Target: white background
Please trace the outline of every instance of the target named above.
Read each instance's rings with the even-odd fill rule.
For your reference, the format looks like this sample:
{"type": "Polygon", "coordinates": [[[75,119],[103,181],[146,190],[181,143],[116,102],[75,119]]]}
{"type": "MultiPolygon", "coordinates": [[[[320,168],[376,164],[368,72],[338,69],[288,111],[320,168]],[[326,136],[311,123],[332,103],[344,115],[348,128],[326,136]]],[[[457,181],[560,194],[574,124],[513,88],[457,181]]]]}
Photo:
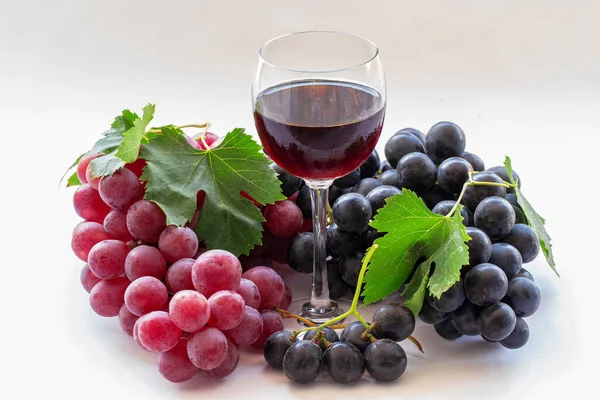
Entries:
{"type": "Polygon", "coordinates": [[[342,398],[495,398],[530,399],[572,396],[582,389],[597,394],[598,270],[597,242],[600,87],[600,3],[594,1],[521,0],[487,1],[257,1],[5,1],[0,1],[0,95],[2,236],[1,240],[0,395],[1,399],[110,399],[315,398],[316,394],[342,398]],[[409,125],[425,130],[438,120],[452,120],[466,131],[468,150],[478,153],[489,166],[500,164],[507,153],[524,181],[523,190],[547,221],[561,277],[554,276],[541,257],[528,266],[543,291],[541,310],[528,320],[532,333],[528,346],[512,351],[477,340],[442,341],[429,326],[419,325],[415,333],[427,351],[421,356],[408,342],[409,366],[402,378],[391,385],[374,384],[369,380],[348,389],[323,380],[309,387],[294,387],[283,376],[266,369],[260,355],[243,354],[241,366],[234,374],[219,383],[198,379],[179,386],[167,382],[156,372],[155,355],[142,351],[119,328],[116,319],[104,319],[93,314],[78,280],[82,263],[70,251],[70,232],[78,220],[71,206],[72,190],[57,188],[58,179],[73,159],[89,148],[122,108],[138,110],[149,101],[157,104],[156,124],[210,122],[219,134],[241,125],[254,134],[249,93],[251,74],[258,47],[269,38],[295,30],[334,29],[364,35],[378,44],[388,76],[389,106],[380,151],[388,136],[409,125]]]}

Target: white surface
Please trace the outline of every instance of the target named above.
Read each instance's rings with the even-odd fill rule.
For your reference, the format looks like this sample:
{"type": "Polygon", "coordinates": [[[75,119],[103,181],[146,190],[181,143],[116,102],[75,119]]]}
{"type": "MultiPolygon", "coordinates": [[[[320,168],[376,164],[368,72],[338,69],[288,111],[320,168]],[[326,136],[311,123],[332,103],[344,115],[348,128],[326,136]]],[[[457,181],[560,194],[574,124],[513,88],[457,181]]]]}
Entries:
{"type": "Polygon", "coordinates": [[[315,398],[316,393],[331,398],[493,398],[532,399],[571,396],[581,389],[596,393],[598,274],[597,238],[598,210],[598,119],[600,108],[599,3],[595,1],[361,1],[70,1],[2,1],[0,9],[0,119],[3,132],[2,176],[2,262],[0,395],[1,399],[110,399],[315,398]],[[415,333],[427,351],[421,356],[409,342],[404,346],[409,354],[409,368],[399,381],[384,386],[367,381],[346,389],[324,380],[308,387],[294,387],[282,375],[268,371],[260,357],[243,354],[241,367],[230,377],[220,382],[196,381],[178,386],[161,379],[155,367],[155,355],[140,350],[119,328],[116,320],[95,316],[79,283],[80,262],[70,251],[70,231],[78,220],[71,207],[72,190],[56,189],[57,181],[72,159],[89,147],[123,107],[138,110],[149,101],[157,103],[157,123],[187,123],[211,121],[217,133],[240,125],[253,132],[249,92],[252,69],[258,47],[272,36],[305,29],[336,29],[364,35],[378,44],[388,76],[389,110],[379,150],[389,135],[406,125],[426,130],[438,120],[455,120],[467,133],[468,149],[483,157],[488,166],[499,164],[507,153],[523,179],[525,192],[547,221],[562,279],[556,278],[541,258],[528,266],[543,291],[541,310],[528,320],[533,334],[526,348],[512,351],[472,339],[451,343],[440,340],[429,326],[419,325],[415,333]]]}

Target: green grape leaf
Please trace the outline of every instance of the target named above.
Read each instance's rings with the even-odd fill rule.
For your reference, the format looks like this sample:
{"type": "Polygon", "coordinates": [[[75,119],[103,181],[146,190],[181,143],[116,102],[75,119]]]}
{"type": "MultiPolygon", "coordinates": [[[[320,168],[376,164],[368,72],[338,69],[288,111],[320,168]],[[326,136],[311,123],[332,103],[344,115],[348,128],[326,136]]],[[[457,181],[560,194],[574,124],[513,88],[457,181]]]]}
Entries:
{"type": "Polygon", "coordinates": [[[155,105],[149,104],[143,108],[142,118],[135,119],[133,123],[133,127],[124,132],[122,140],[119,145],[115,156],[119,158],[126,163],[131,163],[137,160],[140,146],[146,134],[146,128],[153,118],[155,110],[155,105]]]}
{"type": "Polygon", "coordinates": [[[423,262],[419,266],[410,282],[406,286],[402,294],[406,297],[405,306],[407,307],[416,315],[418,314],[422,307],[423,302],[425,298],[427,285],[431,268],[431,264],[423,262]]]}
{"type": "MultiPolygon", "coordinates": [[[[545,219],[543,218],[537,213],[518,187],[518,184],[514,187],[518,203],[521,207],[529,224],[537,234],[541,248],[548,263],[557,276],[560,276],[556,268],[556,266],[552,251],[551,239],[545,227],[545,219]]],[[[504,164],[510,180],[513,185],[517,183],[513,176],[512,163],[510,157],[506,156],[504,164]]]]}
{"type": "Polygon", "coordinates": [[[206,242],[207,248],[212,249],[218,248],[227,250],[237,255],[246,254],[257,244],[261,242],[262,223],[264,219],[259,209],[253,205],[251,201],[241,196],[242,190],[262,205],[285,199],[281,192],[280,183],[274,170],[270,168],[268,159],[261,153],[261,147],[243,129],[237,128],[228,133],[219,146],[205,151],[195,149],[187,143],[181,130],[172,126],[161,127],[162,134],[156,136],[142,146],[141,155],[147,162],[142,178],[147,181],[145,198],[158,204],[165,212],[168,224],[183,225],[190,221],[196,209],[197,193],[203,189],[206,196],[196,228],[197,235],[206,242]]]}
{"type": "MultiPolygon", "coordinates": [[[[68,168],[63,174],[58,184],[60,188],[60,186],[64,180],[64,179],[69,173],[71,171],[77,166],[82,157],[86,155],[86,153],[83,153],[75,159],[75,160],[68,168]]],[[[73,176],[71,175],[67,181],[67,187],[81,185],[81,183],[77,177],[77,180],[78,184],[73,180],[73,176]]],[[[74,174],[75,174],[76,177],[76,171],[74,174]]]]}
{"type": "Polygon", "coordinates": [[[82,184],[78,177],[77,172],[75,172],[68,178],[67,183],[67,187],[77,186],[81,186],[82,184]]]}
{"type": "Polygon", "coordinates": [[[122,114],[116,117],[111,126],[114,129],[119,131],[124,132],[132,128],[133,128],[135,120],[139,119],[139,116],[135,113],[127,109],[122,111],[122,114]]]}
{"type": "Polygon", "coordinates": [[[400,288],[410,275],[418,260],[423,258],[421,273],[435,264],[434,272],[431,277],[420,279],[416,276],[407,289],[407,301],[411,302],[413,311],[421,308],[425,288],[421,289],[421,285],[426,285],[433,296],[438,297],[460,279],[460,268],[468,263],[468,249],[465,243],[470,239],[462,222],[460,204],[451,217],[435,214],[428,209],[420,198],[412,191],[403,188],[402,194],[388,198],[385,205],[370,224],[385,235],[374,242],[379,246],[372,258],[365,277],[366,284],[363,293],[365,303],[370,304],[382,299],[400,288]]]}

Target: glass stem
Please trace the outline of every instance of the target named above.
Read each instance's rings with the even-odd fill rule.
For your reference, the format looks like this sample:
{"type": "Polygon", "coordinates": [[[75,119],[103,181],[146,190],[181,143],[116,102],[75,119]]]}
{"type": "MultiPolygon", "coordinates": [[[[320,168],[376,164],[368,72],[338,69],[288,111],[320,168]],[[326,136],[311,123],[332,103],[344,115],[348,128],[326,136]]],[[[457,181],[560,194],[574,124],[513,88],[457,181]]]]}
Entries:
{"type": "Polygon", "coordinates": [[[317,308],[326,308],[330,306],[327,271],[326,235],[327,221],[328,189],[332,182],[330,181],[307,182],[310,189],[313,213],[313,233],[314,237],[313,260],[313,281],[310,305],[317,308]]]}

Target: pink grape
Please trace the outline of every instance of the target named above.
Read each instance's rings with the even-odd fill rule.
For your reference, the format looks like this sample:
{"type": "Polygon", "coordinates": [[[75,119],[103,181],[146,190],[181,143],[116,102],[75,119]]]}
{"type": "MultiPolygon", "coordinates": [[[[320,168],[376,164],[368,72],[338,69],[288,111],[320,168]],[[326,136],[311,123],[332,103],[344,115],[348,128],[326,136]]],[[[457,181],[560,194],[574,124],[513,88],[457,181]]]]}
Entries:
{"type": "Polygon", "coordinates": [[[86,175],[86,170],[88,166],[93,159],[98,157],[103,154],[92,154],[88,155],[84,155],[80,160],[77,166],[77,174],[78,178],[82,184],[84,184],[88,183],[88,181],[86,175]]]}
{"type": "Polygon", "coordinates": [[[278,305],[283,298],[285,287],[282,278],[273,269],[263,266],[257,266],[245,272],[242,277],[250,280],[255,283],[259,290],[261,298],[260,309],[270,309],[278,305]]]}
{"type": "Polygon", "coordinates": [[[210,309],[206,298],[201,294],[193,290],[184,290],[176,293],[171,300],[169,307],[169,314],[173,322],[184,331],[189,332],[194,332],[199,330],[206,325],[210,316],[210,309]]]}
{"type": "Polygon", "coordinates": [[[172,264],[166,272],[165,280],[168,290],[173,293],[176,293],[182,290],[195,290],[192,280],[192,270],[195,260],[191,258],[184,258],[172,264]]]}
{"type": "Polygon", "coordinates": [[[227,352],[225,358],[221,364],[215,368],[210,370],[206,371],[209,376],[216,378],[223,378],[230,375],[237,367],[239,363],[240,356],[239,355],[239,351],[236,345],[229,340],[228,339],[228,343],[227,352]]]}
{"type": "Polygon", "coordinates": [[[80,280],[82,285],[87,292],[90,293],[93,288],[96,284],[102,280],[93,274],[89,268],[87,264],[82,268],[80,275],[80,280]]]}
{"type": "Polygon", "coordinates": [[[224,334],[236,344],[244,346],[252,344],[259,339],[263,329],[263,320],[259,311],[248,306],[245,306],[243,319],[237,326],[229,330],[222,331],[224,334]]]}
{"type": "Polygon", "coordinates": [[[88,184],[93,188],[97,190],[98,190],[99,184],[101,177],[94,177],[90,164],[88,164],[88,165],[85,172],[86,178],[87,185],[88,184]]]}
{"type": "Polygon", "coordinates": [[[188,338],[182,338],[175,347],[168,351],[159,354],[158,359],[158,370],[163,377],[173,383],[179,383],[187,381],[193,378],[197,374],[198,370],[191,362],[187,354],[187,348],[188,338]]]}
{"type": "Polygon", "coordinates": [[[94,245],[90,251],[88,257],[88,264],[91,271],[97,276],[102,279],[112,279],[120,276],[124,274],[125,260],[131,248],[123,242],[114,239],[112,240],[104,240],[94,245]]]}
{"type": "Polygon", "coordinates": [[[183,332],[172,322],[167,312],[161,311],[154,311],[140,317],[136,323],[138,326],[138,338],[143,347],[153,352],[165,352],[175,347],[180,340],[183,332]]]}
{"type": "Polygon", "coordinates": [[[112,176],[106,176],[101,179],[98,188],[101,197],[107,205],[115,209],[125,211],[135,202],[142,199],[144,192],[142,185],[135,174],[127,168],[118,169],[112,176]]]}
{"type": "Polygon", "coordinates": [[[194,264],[192,271],[192,280],[196,290],[208,297],[220,290],[237,290],[242,276],[242,268],[238,259],[230,252],[222,250],[209,250],[198,257],[194,264]]]}
{"type": "Polygon", "coordinates": [[[141,158],[138,158],[137,160],[132,163],[129,163],[125,165],[125,169],[126,168],[132,171],[138,178],[138,179],[142,177],[144,167],[147,165],[146,160],[141,158]]]}
{"type": "Polygon", "coordinates": [[[208,300],[208,305],[210,309],[210,317],[208,321],[208,324],[222,330],[226,330],[231,329],[238,325],[242,320],[244,315],[245,303],[241,295],[234,291],[228,290],[222,290],[212,295],[208,300]]]}
{"type": "Polygon", "coordinates": [[[277,312],[273,310],[262,310],[260,311],[263,322],[263,329],[258,339],[251,346],[257,349],[263,349],[265,343],[269,336],[274,333],[283,330],[283,320],[277,312]]]}
{"type": "Polygon", "coordinates": [[[82,218],[88,221],[102,223],[107,215],[110,211],[110,207],[104,203],[97,190],[88,185],[83,185],[76,190],[73,197],[73,203],[76,213],[82,218]]]}
{"type": "Polygon", "coordinates": [[[113,317],[118,315],[121,307],[124,303],[124,298],[125,292],[130,283],[129,279],[122,277],[109,280],[103,280],[97,283],[91,291],[89,299],[90,305],[97,314],[104,317],[113,317]]]}
{"type": "Polygon", "coordinates": [[[135,323],[134,322],[133,333],[133,338],[135,343],[142,348],[142,349],[147,350],[139,340],[138,329],[139,325],[138,327],[139,316],[135,323]]]}
{"type": "Polygon", "coordinates": [[[82,222],[75,226],[72,235],[72,239],[71,246],[73,251],[78,258],[87,263],[89,253],[92,247],[98,243],[104,240],[112,239],[110,235],[106,232],[101,224],[94,222],[82,222]]]}
{"type": "Polygon", "coordinates": [[[303,217],[302,212],[298,206],[294,202],[287,200],[283,200],[271,205],[267,205],[264,212],[264,216],[266,220],[265,225],[268,230],[275,236],[283,238],[290,238],[297,234],[302,227],[303,223],[303,217]]]}
{"type": "Polygon", "coordinates": [[[155,247],[144,245],[136,247],[130,251],[126,258],[124,267],[126,276],[133,281],[143,276],[151,276],[161,280],[164,277],[167,269],[167,264],[161,252],[155,247]]]}
{"type": "Polygon", "coordinates": [[[251,281],[242,277],[237,292],[241,295],[245,302],[245,305],[253,308],[258,310],[260,305],[261,300],[260,293],[257,286],[251,281]]]}
{"type": "Polygon", "coordinates": [[[225,359],[227,353],[228,341],[225,335],[217,328],[207,326],[191,335],[187,345],[187,351],[190,361],[198,368],[202,370],[209,370],[218,367],[225,359]]]}
{"type": "Polygon", "coordinates": [[[157,243],[160,235],[166,226],[166,216],[160,207],[156,204],[148,200],[140,200],[133,204],[129,209],[127,213],[127,226],[130,233],[137,239],[149,243],[157,243]]]}
{"type": "Polygon", "coordinates": [[[190,258],[194,256],[198,249],[198,238],[196,234],[192,229],[185,227],[179,227],[174,225],[170,225],[165,228],[161,234],[158,241],[158,247],[167,261],[171,263],[179,260],[183,258],[190,258]]]}
{"type": "Polygon", "coordinates": [[[284,295],[278,307],[284,310],[289,310],[289,308],[291,304],[293,299],[292,290],[290,286],[287,282],[284,282],[284,288],[285,286],[284,295]]]}
{"type": "Polygon", "coordinates": [[[126,220],[127,212],[117,210],[113,210],[108,213],[104,219],[103,225],[106,232],[114,238],[122,241],[127,242],[133,240],[133,237],[127,228],[126,220]]]}
{"type": "Polygon", "coordinates": [[[130,312],[126,305],[124,303],[120,309],[118,316],[120,326],[124,332],[131,336],[133,336],[134,325],[139,318],[138,316],[130,312]]]}
{"type": "Polygon", "coordinates": [[[159,280],[153,277],[145,276],[135,280],[130,284],[125,293],[125,303],[130,311],[134,314],[140,316],[147,314],[153,311],[158,311],[163,309],[168,300],[168,292],[166,286],[159,280]]]}

